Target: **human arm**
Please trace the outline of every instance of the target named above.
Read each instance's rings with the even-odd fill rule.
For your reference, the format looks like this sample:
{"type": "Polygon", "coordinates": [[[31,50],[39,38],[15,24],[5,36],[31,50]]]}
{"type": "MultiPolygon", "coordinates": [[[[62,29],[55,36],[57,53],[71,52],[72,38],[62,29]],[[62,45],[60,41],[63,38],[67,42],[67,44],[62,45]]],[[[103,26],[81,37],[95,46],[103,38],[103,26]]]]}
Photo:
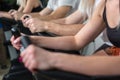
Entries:
{"type": "Polygon", "coordinates": [[[31,13],[33,9],[41,5],[39,1],[40,0],[27,0],[25,6],[21,5],[20,6],[17,12],[16,12],[12,14],[16,20],[20,20],[23,15],[29,13],[31,13]]]}
{"type": "MultiPolygon", "coordinates": [[[[47,21],[56,19],[65,17],[68,12],[70,11],[71,7],[69,6],[62,6],[53,11],[52,9],[52,12],[47,15],[45,15],[39,16],[39,19],[43,20],[47,20],[47,21]]],[[[40,15],[44,13],[42,12],[40,12],[40,15]]]]}
{"type": "Polygon", "coordinates": [[[25,24],[28,19],[29,21],[29,18],[25,19],[26,16],[29,16],[31,18],[38,18],[39,16],[43,16],[48,15],[53,11],[51,10],[50,9],[46,7],[46,9],[45,7],[42,11],[38,12],[31,13],[27,14],[24,14],[21,18],[22,21],[24,26],[27,27],[27,24],[25,24]]]}
{"type": "Polygon", "coordinates": [[[59,54],[58,52],[58,56],[56,53],[57,56],[55,56],[54,57],[55,53],[52,58],[55,57],[54,59],[49,59],[52,60],[53,60],[54,64],[50,66],[54,66],[53,67],[58,69],[63,70],[70,72],[74,72],[76,73],[88,75],[93,76],[105,76],[110,75],[108,76],[115,75],[120,75],[120,74],[119,70],[120,72],[119,65],[120,67],[119,63],[120,59],[119,61],[120,57],[118,56],[88,56],[84,57],[86,56],[82,57],[84,56],[73,55],[61,54],[63,53],[59,54]],[[55,61],[57,62],[54,62],[55,61]]]}
{"type": "Polygon", "coordinates": [[[46,21],[42,21],[36,18],[32,18],[32,19],[27,20],[29,21],[23,22],[26,26],[28,28],[29,28],[32,33],[39,32],[48,32],[56,34],[56,35],[69,36],[75,35],[84,25],[85,24],[72,24],[70,25],[58,24],[51,22],[46,21]]]}
{"type": "Polygon", "coordinates": [[[120,64],[119,65],[120,59],[120,57],[118,56],[86,56],[86,57],[75,55],[68,54],[57,52],[51,52],[35,46],[33,45],[31,45],[21,53],[22,60],[25,65],[30,71],[34,71],[35,69],[42,70],[55,69],[71,72],[93,76],[101,76],[110,75],[108,76],[113,75],[120,75],[120,68],[119,70],[120,64]]]}
{"type": "Polygon", "coordinates": [[[29,15],[33,18],[38,18],[39,16],[43,16],[48,15],[53,11],[48,8],[44,8],[42,11],[38,12],[36,12],[25,14],[21,17],[22,22],[23,21],[25,16],[28,15],[29,15]]]}
{"type": "MultiPolygon", "coordinates": [[[[46,26],[45,25],[45,30],[43,31],[53,33],[57,35],[64,36],[73,36],[77,34],[84,26],[84,24],[73,24],[67,25],[63,24],[59,24],[46,22],[45,24],[46,26]]],[[[31,30],[33,30],[32,28],[31,30]]],[[[38,30],[39,30],[39,29],[38,28],[38,30]]]]}
{"type": "MultiPolygon", "coordinates": [[[[78,73],[83,74],[95,76],[99,75],[100,76],[105,75],[103,76],[108,75],[120,75],[120,63],[119,65],[120,61],[120,57],[118,56],[86,56],[86,57],[75,55],[65,54],[58,52],[50,52],[46,50],[36,47],[32,45],[31,45],[29,46],[28,46],[26,50],[24,52],[23,51],[21,55],[24,63],[27,68],[32,71],[32,70],[36,69],[45,70],[54,68],[57,69],[63,70],[65,71],[78,73]]],[[[97,19],[100,21],[100,23],[98,23],[96,24],[101,24],[101,23],[102,22],[100,18],[97,19]]],[[[93,26],[94,29],[98,27],[93,26]]],[[[92,33],[95,31],[96,33],[96,30],[93,30],[92,33]]],[[[98,28],[98,30],[101,29],[103,28],[98,28]]],[[[100,17],[100,15],[96,16],[99,17],[100,17]]],[[[95,19],[93,18],[93,20],[97,20],[95,19]]],[[[88,32],[87,35],[89,35],[88,32]]],[[[82,29],[85,30],[87,29],[82,29]]]]}
{"type": "Polygon", "coordinates": [[[85,14],[81,14],[80,10],[78,10],[76,11],[67,17],[65,18],[54,20],[50,21],[52,22],[62,24],[76,24],[81,23],[87,19],[87,15],[85,14]],[[86,19],[83,18],[86,17],[86,19]]]}
{"type": "MultiPolygon", "coordinates": [[[[35,41],[35,44],[39,44],[41,46],[55,49],[70,50],[78,50],[86,45],[91,41],[95,39],[93,38],[96,38],[105,27],[105,26],[102,16],[103,10],[102,12],[103,8],[104,7],[98,7],[96,11],[94,12],[93,16],[89,22],[81,29],[77,35],[73,36],[57,37],[49,37],[51,38],[47,37],[41,37],[43,38],[39,37],[38,39],[32,38],[33,40],[31,41],[35,41]]],[[[101,5],[99,6],[104,6],[102,5],[101,5]]]]}
{"type": "Polygon", "coordinates": [[[49,21],[50,22],[56,23],[59,24],[65,24],[66,20],[66,17],[62,18],[49,21]]]}
{"type": "Polygon", "coordinates": [[[68,17],[56,20],[55,20],[48,22],[43,21],[43,25],[41,27],[45,28],[44,27],[46,28],[44,29],[46,32],[50,32],[58,35],[67,36],[75,35],[78,31],[80,31],[81,28],[84,27],[84,24],[81,23],[85,20],[83,19],[85,16],[88,17],[86,15],[80,14],[82,13],[78,10],[69,16],[68,17]],[[80,23],[82,24],[77,24],[80,23]],[[57,24],[58,23],[60,24],[57,24]]]}
{"type": "Polygon", "coordinates": [[[28,26],[27,26],[31,31],[31,32],[35,33],[33,32],[41,32],[42,31],[49,32],[59,35],[67,36],[71,35],[75,35],[84,25],[85,24],[76,24],[74,23],[79,23],[84,21],[83,18],[83,17],[87,15],[83,15],[79,13],[81,12],[79,10],[77,11],[71,15],[65,18],[60,19],[52,21],[47,22],[49,21],[42,21],[38,19],[33,18],[27,21],[26,23],[30,25],[28,26]]]}
{"type": "Polygon", "coordinates": [[[51,18],[55,19],[64,17],[65,16],[69,13],[70,13],[70,12],[74,7],[75,9],[75,4],[78,2],[75,0],[76,1],[70,0],[59,0],[54,2],[51,0],[49,0],[47,6],[48,9],[52,10],[52,13],[47,16],[44,16],[40,18],[43,19],[48,20],[46,19],[51,20],[51,18]],[[45,17],[48,19],[43,18],[45,17]]]}
{"type": "Polygon", "coordinates": [[[17,11],[19,12],[23,12],[24,9],[21,5],[17,11]]]}
{"type": "MultiPolygon", "coordinates": [[[[57,8],[58,9],[53,10],[52,8],[48,7],[48,6],[41,11],[40,10],[39,15],[37,14],[30,14],[34,19],[36,17],[43,20],[49,20],[65,17],[63,16],[67,16],[65,15],[70,11],[72,7],[70,6],[69,6],[62,5],[57,8]]],[[[48,5],[52,3],[53,2],[48,2],[48,5]]],[[[62,1],[61,0],[61,2],[62,2],[62,1]]],[[[23,17],[24,17],[24,16],[23,15],[23,17]]]]}
{"type": "Polygon", "coordinates": [[[27,0],[26,6],[25,7],[22,12],[25,13],[31,13],[31,12],[33,9],[33,7],[34,9],[36,4],[34,3],[38,0],[27,0]]]}
{"type": "MultiPolygon", "coordinates": [[[[31,37],[31,39],[33,42],[33,43],[42,47],[45,47],[54,49],[69,50],[78,50],[80,49],[89,43],[89,42],[94,40],[94,38],[96,38],[99,33],[103,30],[105,26],[103,22],[98,23],[100,22],[94,24],[94,23],[91,25],[91,22],[88,22],[79,32],[77,35],[73,36],[56,37],[34,37],[36,36],[31,37]],[[89,27],[86,27],[87,26],[89,27]],[[84,28],[85,27],[87,28],[84,28]]],[[[94,20],[92,21],[94,22],[94,20]]]]}
{"type": "Polygon", "coordinates": [[[34,7],[34,2],[35,4],[34,0],[27,0],[27,2],[25,6],[26,7],[20,6],[18,10],[12,13],[12,17],[13,16],[15,20],[20,20],[22,16],[26,13],[31,13],[31,12],[34,7]]]}
{"type": "Polygon", "coordinates": [[[14,18],[7,12],[0,11],[0,17],[4,17],[12,19],[14,18]]]}
{"type": "Polygon", "coordinates": [[[95,39],[93,38],[96,38],[99,34],[105,27],[103,19],[101,15],[102,15],[102,11],[101,10],[103,10],[104,9],[100,7],[100,11],[99,10],[96,10],[93,15],[94,15],[90,21],[82,28],[76,36],[72,36],[56,37],[42,37],[36,36],[30,37],[32,42],[35,44],[40,46],[43,47],[55,49],[66,50],[78,50],[86,45],[91,41],[95,39]]]}
{"type": "MultiPolygon", "coordinates": [[[[93,22],[92,26],[90,21],[89,24],[85,25],[76,36],[71,36],[57,37],[34,37],[36,36],[31,37],[31,39],[33,42],[33,43],[42,47],[52,48],[53,49],[68,50],[78,50],[85,46],[86,45],[91,41],[103,30],[105,25],[103,24],[105,23],[101,22],[99,24],[99,22],[94,24],[93,22]],[[87,28],[83,28],[87,26],[88,26],[87,28]]],[[[94,20],[93,21],[94,23],[94,20]]]]}
{"type": "Polygon", "coordinates": [[[27,0],[25,4],[25,6],[24,6],[21,4],[18,10],[18,12],[28,13],[32,12],[33,9],[41,5],[40,1],[38,0],[27,0]]]}

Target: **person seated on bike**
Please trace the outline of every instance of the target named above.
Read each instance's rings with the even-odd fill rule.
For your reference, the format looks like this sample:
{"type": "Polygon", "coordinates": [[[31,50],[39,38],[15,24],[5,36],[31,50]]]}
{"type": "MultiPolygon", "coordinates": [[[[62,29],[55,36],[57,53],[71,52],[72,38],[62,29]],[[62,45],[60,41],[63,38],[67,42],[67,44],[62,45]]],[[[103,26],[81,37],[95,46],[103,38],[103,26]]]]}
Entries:
{"type": "MultiPolygon", "coordinates": [[[[120,68],[119,70],[120,64],[120,56],[80,56],[71,54],[67,54],[59,52],[53,52],[43,49],[42,47],[50,48],[54,49],[67,50],[77,50],[81,48],[87,44],[100,34],[106,27],[107,29],[107,34],[109,39],[112,43],[115,46],[119,48],[120,46],[119,36],[118,36],[120,32],[120,14],[119,10],[120,10],[119,4],[120,6],[120,1],[118,0],[101,0],[101,2],[95,10],[92,17],[88,23],[74,36],[55,37],[51,37],[35,36],[29,36],[29,37],[33,44],[29,45],[21,54],[22,60],[25,65],[30,71],[34,71],[35,69],[44,70],[53,69],[53,68],[70,72],[78,73],[80,74],[93,75],[91,76],[98,75],[120,75],[120,68]]],[[[21,38],[16,38],[18,39],[12,39],[12,45],[18,49],[20,48],[20,39],[21,38]]],[[[107,54],[104,49],[100,51],[98,52],[101,53],[107,54]]],[[[119,50],[118,53],[120,52],[119,50]]]]}

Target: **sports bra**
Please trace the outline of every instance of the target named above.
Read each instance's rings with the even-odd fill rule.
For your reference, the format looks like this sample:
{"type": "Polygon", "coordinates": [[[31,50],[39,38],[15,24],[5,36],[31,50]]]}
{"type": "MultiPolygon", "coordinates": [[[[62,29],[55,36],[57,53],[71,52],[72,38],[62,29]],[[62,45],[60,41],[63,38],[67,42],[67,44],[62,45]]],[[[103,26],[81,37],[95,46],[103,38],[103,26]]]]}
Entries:
{"type": "Polygon", "coordinates": [[[115,28],[111,28],[108,23],[106,15],[106,6],[103,13],[103,18],[107,27],[107,34],[108,38],[113,45],[117,47],[120,47],[120,25],[116,26],[115,28]]]}

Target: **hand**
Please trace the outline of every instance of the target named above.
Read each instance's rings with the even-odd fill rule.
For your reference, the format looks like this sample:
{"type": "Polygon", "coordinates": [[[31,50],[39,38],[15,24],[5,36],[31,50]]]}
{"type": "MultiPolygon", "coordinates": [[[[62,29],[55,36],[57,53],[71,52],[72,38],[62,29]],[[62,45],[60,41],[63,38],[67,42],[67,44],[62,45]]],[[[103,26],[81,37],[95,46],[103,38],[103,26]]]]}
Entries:
{"type": "Polygon", "coordinates": [[[44,26],[45,24],[45,22],[40,20],[41,19],[36,18],[32,18],[28,20],[27,19],[26,23],[25,23],[32,33],[38,32],[42,32],[46,31],[46,27],[44,26]]]}
{"type": "Polygon", "coordinates": [[[14,45],[12,46],[18,50],[20,50],[21,46],[20,39],[20,37],[19,37],[16,39],[13,35],[10,40],[12,45],[14,45]]]}
{"type": "Polygon", "coordinates": [[[28,14],[24,14],[21,18],[22,22],[24,26],[25,27],[29,26],[26,24],[26,20],[27,21],[32,18],[32,16],[28,14]]]}
{"type": "Polygon", "coordinates": [[[21,19],[21,18],[23,14],[22,12],[17,12],[13,14],[13,16],[16,21],[21,19]]]}
{"type": "Polygon", "coordinates": [[[18,12],[16,11],[18,10],[12,9],[11,10],[10,9],[8,13],[13,17],[14,14],[18,12]]]}
{"type": "Polygon", "coordinates": [[[22,18],[23,13],[21,12],[16,11],[18,10],[11,9],[8,13],[16,20],[20,20],[21,16],[22,18]]]}
{"type": "Polygon", "coordinates": [[[52,68],[51,63],[50,56],[52,56],[51,53],[45,50],[40,48],[33,45],[29,45],[21,54],[22,60],[26,68],[27,67],[30,71],[35,72],[33,71],[37,69],[44,70],[51,69],[52,68]]]}
{"type": "Polygon", "coordinates": [[[12,9],[11,10],[10,9],[8,13],[11,14],[17,11],[18,10],[12,9]]]}
{"type": "Polygon", "coordinates": [[[16,11],[11,14],[16,21],[21,19],[21,18],[23,14],[22,12],[18,12],[16,11]]]}
{"type": "Polygon", "coordinates": [[[0,17],[12,18],[10,19],[14,18],[7,12],[0,11],[0,17]]]}

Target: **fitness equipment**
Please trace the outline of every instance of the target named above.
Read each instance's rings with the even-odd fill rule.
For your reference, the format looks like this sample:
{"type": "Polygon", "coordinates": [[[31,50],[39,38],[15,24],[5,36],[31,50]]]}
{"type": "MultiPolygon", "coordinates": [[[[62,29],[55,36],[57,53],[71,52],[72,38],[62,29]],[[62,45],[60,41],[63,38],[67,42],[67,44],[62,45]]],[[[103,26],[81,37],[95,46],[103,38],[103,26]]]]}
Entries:
{"type": "MultiPolygon", "coordinates": [[[[19,56],[14,60],[12,61],[11,66],[9,71],[3,78],[3,80],[24,80],[22,79],[27,80],[35,80],[32,74],[28,69],[24,67],[24,64],[19,61],[19,56]]],[[[15,37],[16,38],[20,36],[20,33],[17,27],[17,26],[18,25],[14,26],[11,30],[12,33],[15,37]]]]}
{"type": "MultiPolygon", "coordinates": [[[[57,80],[120,80],[120,76],[119,75],[113,76],[90,76],[79,74],[72,73],[58,70],[49,70],[45,71],[38,71],[37,76],[38,76],[38,80],[54,80],[52,79],[57,80]]],[[[24,65],[23,64],[19,62],[18,58],[14,59],[16,60],[12,60],[11,65],[11,67],[8,73],[9,74],[6,74],[3,79],[4,80],[19,80],[24,79],[25,76],[25,80],[35,80],[34,76],[32,74],[28,69],[24,68],[24,65]]],[[[18,26],[22,27],[20,25],[16,25],[18,29],[18,26]]],[[[11,29],[12,27],[10,26],[11,31],[13,29],[11,29]]],[[[19,28],[22,29],[24,28],[19,28]]],[[[25,41],[28,42],[30,41],[25,41]]],[[[9,23],[9,20],[8,21],[9,23]]],[[[7,28],[8,30],[8,27],[7,28]]]]}

